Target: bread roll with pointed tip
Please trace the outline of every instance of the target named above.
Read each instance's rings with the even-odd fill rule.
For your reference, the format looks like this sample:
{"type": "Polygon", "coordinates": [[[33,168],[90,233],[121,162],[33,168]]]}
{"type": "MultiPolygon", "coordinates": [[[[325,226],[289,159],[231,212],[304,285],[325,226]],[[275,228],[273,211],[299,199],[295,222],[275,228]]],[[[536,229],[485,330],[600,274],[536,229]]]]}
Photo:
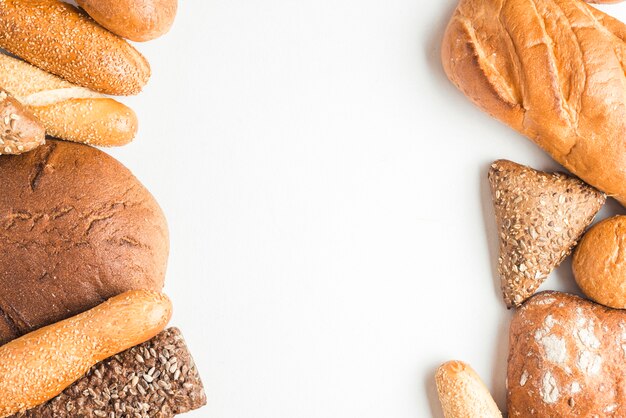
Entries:
{"type": "Polygon", "coordinates": [[[124,40],[103,28],[77,8],[59,0],[0,0],[0,47],[43,69],[81,86],[100,92],[113,95],[134,95],[139,93],[150,77],[150,67],[145,58],[134,48],[124,40]]]}
{"type": "Polygon", "coordinates": [[[177,0],[77,0],[78,5],[84,9],[92,18],[115,34],[134,41],[142,42],[154,39],[168,32],[172,25],[177,11],[177,0]]]}
{"type": "Polygon", "coordinates": [[[39,146],[45,143],[45,128],[36,117],[5,90],[0,88],[0,154],[19,154],[30,151],[39,146]]]}
{"type": "Polygon", "coordinates": [[[445,418],[502,418],[502,415],[488,390],[484,385],[477,373],[468,365],[460,361],[450,361],[439,367],[436,373],[436,381],[439,397],[441,403],[445,418]]]}
{"type": "Polygon", "coordinates": [[[76,316],[35,331],[0,347],[0,417],[5,417],[34,407],[55,397],[75,381],[80,378],[96,363],[150,339],[163,330],[171,318],[172,308],[170,300],[160,292],[138,290],[127,292],[115,297],[92,309],[76,316]]]}
{"type": "Polygon", "coordinates": [[[0,85],[7,89],[43,123],[48,135],[56,138],[98,146],[120,146],[131,142],[136,135],[138,127],[137,117],[133,110],[123,104],[94,91],[78,86],[13,57],[0,54],[0,85]]]}

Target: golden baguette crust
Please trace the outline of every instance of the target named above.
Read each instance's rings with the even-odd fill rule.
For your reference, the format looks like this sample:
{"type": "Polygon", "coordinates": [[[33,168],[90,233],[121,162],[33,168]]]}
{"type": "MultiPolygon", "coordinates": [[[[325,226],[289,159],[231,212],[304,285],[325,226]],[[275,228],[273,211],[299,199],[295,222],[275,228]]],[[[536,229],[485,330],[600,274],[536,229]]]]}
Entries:
{"type": "Polygon", "coordinates": [[[482,109],[530,138],[556,160],[585,181],[626,204],[626,81],[624,60],[626,56],[625,25],[579,0],[461,0],[447,28],[442,45],[442,60],[445,71],[452,82],[482,109]]]}
{"type": "Polygon", "coordinates": [[[0,154],[19,154],[30,151],[39,146],[45,143],[45,128],[37,118],[28,110],[23,106],[4,89],[0,89],[0,154]]]}
{"type": "Polygon", "coordinates": [[[172,25],[177,11],[178,0],[77,0],[78,5],[84,9],[92,18],[115,34],[134,41],[142,42],[154,39],[168,32],[172,25]]]}
{"type": "Polygon", "coordinates": [[[31,408],[49,400],[61,393],[65,388],[81,377],[95,364],[120,352],[151,339],[165,328],[171,317],[172,309],[171,303],[165,295],[159,292],[138,290],[121,294],[86,312],[38,330],[10,342],[0,347],[0,418],[31,408]]]}
{"type": "Polygon", "coordinates": [[[459,361],[450,361],[440,366],[437,371],[435,378],[439,396],[445,418],[466,418],[470,417],[493,418],[501,418],[502,415],[488,390],[484,385],[477,373],[466,363],[459,361]]]}
{"type": "Polygon", "coordinates": [[[0,55],[0,84],[10,92],[44,124],[47,134],[56,138],[98,146],[119,146],[129,143],[137,135],[138,123],[135,112],[123,104],[96,92],[78,86],[20,60],[4,55],[0,55]]]}
{"type": "Polygon", "coordinates": [[[124,40],[103,28],[75,7],[58,0],[0,0],[0,47],[47,71],[60,76],[71,82],[103,93],[115,95],[131,95],[138,94],[149,79],[150,69],[148,62],[139,52],[124,40]]]}

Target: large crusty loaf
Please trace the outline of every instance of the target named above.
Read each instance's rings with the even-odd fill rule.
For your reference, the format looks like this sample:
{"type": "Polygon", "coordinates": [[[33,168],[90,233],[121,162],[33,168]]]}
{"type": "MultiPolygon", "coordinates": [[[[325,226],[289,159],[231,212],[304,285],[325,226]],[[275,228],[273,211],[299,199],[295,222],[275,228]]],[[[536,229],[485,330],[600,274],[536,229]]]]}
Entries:
{"type": "Polygon", "coordinates": [[[159,292],[136,290],[119,295],[86,312],[38,330],[10,342],[0,347],[0,417],[5,417],[39,405],[58,395],[66,388],[85,374],[95,364],[120,352],[151,339],[165,328],[172,314],[172,306],[167,296],[159,292]]]}
{"type": "Polygon", "coordinates": [[[626,386],[623,381],[626,370],[626,312],[605,307],[579,297],[557,292],[543,292],[532,297],[516,312],[511,322],[509,341],[510,346],[507,377],[508,395],[508,417],[626,417],[626,386]]]}
{"type": "Polygon", "coordinates": [[[440,401],[444,414],[445,418],[468,418],[472,417],[489,418],[501,418],[502,415],[491,395],[476,372],[467,364],[460,361],[450,361],[440,366],[437,371],[435,377],[440,401]]]}
{"type": "Polygon", "coordinates": [[[132,289],[162,290],[169,248],[167,227],[162,211],[152,196],[126,168],[106,154],[92,147],[68,142],[49,140],[46,144],[27,154],[0,157],[0,178],[4,178],[0,198],[0,247],[3,255],[0,259],[0,344],[45,325],[53,323],[91,308],[113,296],[132,289]]]}
{"type": "Polygon", "coordinates": [[[500,160],[493,163],[488,174],[497,222],[499,243],[498,272],[500,276],[502,293],[507,307],[518,306],[535,292],[552,271],[568,256],[585,230],[605,202],[605,195],[576,178],[560,173],[551,173],[543,172],[506,160],[500,160]]]}
{"type": "Polygon", "coordinates": [[[59,0],[0,0],[0,47],[47,71],[60,76],[71,82],[103,93],[115,95],[131,95],[139,93],[150,77],[150,67],[145,58],[127,42],[103,28],[75,7],[59,0]]]}
{"type": "Polygon", "coordinates": [[[169,31],[173,23],[177,10],[178,0],[77,0],[78,5],[82,7],[91,17],[103,26],[118,35],[131,40],[143,42],[154,39],[169,31]]]}
{"type": "Polygon", "coordinates": [[[583,180],[626,204],[626,76],[624,71],[626,55],[626,25],[579,0],[461,0],[446,31],[442,47],[442,60],[445,71],[452,82],[482,109],[530,138],[560,163],[583,180]]]}
{"type": "Polygon", "coordinates": [[[4,89],[0,88],[0,154],[19,154],[30,151],[35,148],[45,143],[45,128],[35,116],[4,89]]]}
{"type": "Polygon", "coordinates": [[[168,418],[200,408],[206,404],[206,397],[198,371],[181,333],[177,328],[169,328],[152,339],[108,359],[91,368],[87,374],[50,401],[25,412],[17,414],[12,418],[25,418],[134,417],[137,412],[142,417],[168,418]]]}
{"type": "Polygon", "coordinates": [[[123,104],[86,88],[78,86],[31,65],[21,60],[0,54],[0,85],[10,92],[44,124],[47,134],[56,138],[98,146],[119,146],[130,142],[136,135],[138,124],[136,115],[132,110],[123,104]]]}

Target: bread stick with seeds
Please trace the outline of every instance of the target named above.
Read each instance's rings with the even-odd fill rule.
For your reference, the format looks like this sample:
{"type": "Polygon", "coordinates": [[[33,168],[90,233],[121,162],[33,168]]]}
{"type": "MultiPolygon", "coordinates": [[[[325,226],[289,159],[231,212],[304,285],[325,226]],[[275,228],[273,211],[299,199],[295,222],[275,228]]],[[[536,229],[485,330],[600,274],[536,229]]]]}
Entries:
{"type": "Polygon", "coordinates": [[[450,361],[439,367],[436,373],[436,381],[439,397],[443,410],[445,418],[501,418],[502,415],[491,395],[482,382],[480,378],[470,366],[460,361],[450,361]]]}
{"type": "Polygon", "coordinates": [[[0,47],[47,71],[62,77],[71,82],[106,94],[117,95],[134,95],[139,93],[150,77],[150,67],[145,58],[133,47],[124,40],[103,28],[76,7],[59,0],[0,0],[0,47]]]}
{"type": "Polygon", "coordinates": [[[171,302],[163,293],[151,291],[129,291],[113,298],[94,308],[76,316],[27,334],[0,347],[0,417],[3,418],[39,405],[57,396],[67,387],[80,378],[96,363],[150,339],[163,330],[171,317],[171,302]]]}
{"type": "Polygon", "coordinates": [[[44,127],[41,123],[30,111],[25,108],[14,98],[9,95],[6,90],[0,88],[0,154],[20,154],[31,150],[45,143],[45,131],[44,127]]]}
{"type": "Polygon", "coordinates": [[[128,143],[135,137],[138,127],[138,123],[135,113],[125,105],[94,91],[78,86],[13,57],[0,54],[0,84],[16,98],[42,122],[48,135],[61,139],[98,146],[120,146],[128,143]]]}

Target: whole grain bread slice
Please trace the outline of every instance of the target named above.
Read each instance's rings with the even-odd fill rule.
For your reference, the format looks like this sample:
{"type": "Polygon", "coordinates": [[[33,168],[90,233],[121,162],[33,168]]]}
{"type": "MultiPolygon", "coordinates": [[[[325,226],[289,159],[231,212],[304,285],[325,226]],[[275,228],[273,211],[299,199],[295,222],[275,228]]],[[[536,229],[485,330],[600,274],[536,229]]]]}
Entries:
{"type": "Polygon", "coordinates": [[[10,418],[136,418],[169,418],[202,407],[207,403],[204,389],[193,360],[180,331],[176,328],[169,328],[150,340],[123,352],[96,365],[84,376],[52,400],[10,418]]]}
{"type": "Polygon", "coordinates": [[[606,195],[578,179],[563,173],[551,173],[543,172],[506,160],[497,160],[491,166],[488,176],[491,188],[500,244],[500,252],[498,260],[498,271],[501,281],[501,287],[507,307],[516,307],[533,294],[550,273],[555,268],[568,256],[586,228],[591,222],[606,200],[606,195]]]}

